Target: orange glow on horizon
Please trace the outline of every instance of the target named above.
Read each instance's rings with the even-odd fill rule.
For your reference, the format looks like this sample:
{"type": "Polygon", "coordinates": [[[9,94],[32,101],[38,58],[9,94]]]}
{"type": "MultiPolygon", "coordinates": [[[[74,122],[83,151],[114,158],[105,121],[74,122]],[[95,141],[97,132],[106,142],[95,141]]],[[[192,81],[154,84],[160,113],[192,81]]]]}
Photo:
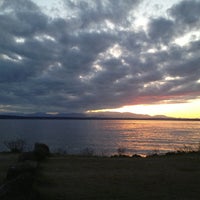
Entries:
{"type": "Polygon", "coordinates": [[[123,113],[127,112],[137,114],[145,114],[153,116],[158,115],[164,115],[168,117],[183,118],[200,118],[200,109],[199,111],[200,105],[200,100],[196,100],[186,103],[167,104],[143,105],[138,105],[124,106],[119,108],[113,109],[92,110],[88,111],[89,112],[118,112],[123,113]]]}

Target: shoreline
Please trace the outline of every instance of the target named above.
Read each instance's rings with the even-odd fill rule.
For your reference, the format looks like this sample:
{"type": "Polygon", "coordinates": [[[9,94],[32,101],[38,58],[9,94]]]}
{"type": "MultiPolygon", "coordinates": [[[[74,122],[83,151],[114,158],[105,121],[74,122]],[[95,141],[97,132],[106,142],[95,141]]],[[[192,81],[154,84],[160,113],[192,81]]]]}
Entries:
{"type": "Polygon", "coordinates": [[[200,119],[198,118],[166,118],[156,118],[152,117],[148,118],[132,118],[126,117],[128,118],[112,117],[57,117],[49,116],[45,117],[33,116],[18,116],[4,115],[0,115],[0,120],[8,119],[12,120],[21,120],[19,119],[28,120],[63,120],[134,120],[155,121],[200,121],[200,119]]]}

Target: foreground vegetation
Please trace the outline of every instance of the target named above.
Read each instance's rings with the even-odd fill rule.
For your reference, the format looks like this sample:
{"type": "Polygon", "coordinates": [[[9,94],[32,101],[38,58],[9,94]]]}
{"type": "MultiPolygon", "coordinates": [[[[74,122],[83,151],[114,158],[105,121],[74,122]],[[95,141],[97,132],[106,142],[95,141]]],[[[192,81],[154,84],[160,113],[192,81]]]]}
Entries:
{"type": "MultiPolygon", "coordinates": [[[[18,184],[13,187],[16,191],[19,198],[14,197],[21,200],[21,194],[25,194],[28,188],[30,192],[26,196],[22,195],[24,199],[39,200],[96,200],[141,200],[146,199],[151,200],[155,199],[170,200],[193,200],[200,199],[199,187],[200,183],[200,144],[196,147],[186,146],[179,150],[174,152],[170,152],[163,155],[155,153],[143,158],[138,155],[133,155],[132,157],[126,156],[124,148],[119,148],[116,155],[111,157],[95,156],[93,149],[86,148],[81,155],[51,154],[50,155],[48,145],[36,143],[33,152],[23,152],[24,142],[17,140],[13,142],[7,142],[6,144],[11,153],[0,153],[0,184],[5,186],[1,190],[1,194],[8,189],[4,184],[10,182],[10,175],[14,184],[17,176],[24,186],[19,188],[22,191],[18,192],[18,184]],[[27,179],[27,185],[24,179],[29,171],[33,179],[27,179]],[[38,167],[34,167],[34,173],[31,172],[35,161],[38,167]],[[26,187],[29,182],[30,187],[26,187]],[[9,168],[11,165],[16,167],[9,168]]],[[[10,192],[4,199],[8,200],[13,199],[13,189],[11,188],[10,192]]]]}
{"type": "Polygon", "coordinates": [[[114,158],[104,157],[70,156],[52,156],[41,163],[38,172],[34,187],[40,194],[40,198],[43,200],[60,200],[71,199],[76,200],[87,199],[112,200],[116,199],[120,200],[155,199],[175,200],[194,199],[200,199],[199,187],[200,183],[200,155],[194,152],[192,153],[186,153],[161,156],[156,156],[144,158],[112,157],[114,158]]]}
{"type": "Polygon", "coordinates": [[[18,154],[2,153],[0,153],[0,185],[2,184],[6,176],[7,171],[9,167],[10,166],[16,162],[18,158],[18,154]]]}

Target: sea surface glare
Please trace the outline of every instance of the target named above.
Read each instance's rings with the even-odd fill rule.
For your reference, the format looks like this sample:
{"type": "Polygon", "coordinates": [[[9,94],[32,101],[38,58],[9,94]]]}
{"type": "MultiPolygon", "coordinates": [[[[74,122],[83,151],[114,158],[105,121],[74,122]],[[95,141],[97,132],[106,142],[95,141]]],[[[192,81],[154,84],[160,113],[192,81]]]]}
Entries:
{"type": "Polygon", "coordinates": [[[28,150],[32,148],[35,142],[40,142],[48,144],[52,152],[53,151],[61,151],[73,154],[79,154],[83,149],[88,148],[93,149],[96,154],[101,155],[109,155],[116,154],[118,148],[126,148],[126,154],[132,155],[133,154],[137,154],[146,155],[155,152],[164,153],[170,151],[180,150],[185,145],[192,145],[193,147],[198,146],[200,139],[200,121],[181,121],[147,120],[29,120],[23,120],[0,120],[0,150],[3,151],[7,150],[3,143],[5,141],[18,139],[23,139],[26,141],[28,150]]]}

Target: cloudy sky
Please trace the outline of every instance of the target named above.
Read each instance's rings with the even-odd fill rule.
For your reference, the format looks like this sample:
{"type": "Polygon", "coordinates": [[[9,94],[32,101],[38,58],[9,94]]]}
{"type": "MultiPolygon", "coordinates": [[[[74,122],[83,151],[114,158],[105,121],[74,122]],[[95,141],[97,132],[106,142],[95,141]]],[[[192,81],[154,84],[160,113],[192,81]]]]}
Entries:
{"type": "Polygon", "coordinates": [[[37,112],[84,112],[88,111],[117,109],[121,111],[128,111],[137,113],[158,114],[171,114],[177,112],[179,117],[200,117],[197,106],[200,106],[200,0],[171,0],[167,1],[151,0],[69,0],[0,0],[0,112],[22,112],[26,113],[37,112]]]}

